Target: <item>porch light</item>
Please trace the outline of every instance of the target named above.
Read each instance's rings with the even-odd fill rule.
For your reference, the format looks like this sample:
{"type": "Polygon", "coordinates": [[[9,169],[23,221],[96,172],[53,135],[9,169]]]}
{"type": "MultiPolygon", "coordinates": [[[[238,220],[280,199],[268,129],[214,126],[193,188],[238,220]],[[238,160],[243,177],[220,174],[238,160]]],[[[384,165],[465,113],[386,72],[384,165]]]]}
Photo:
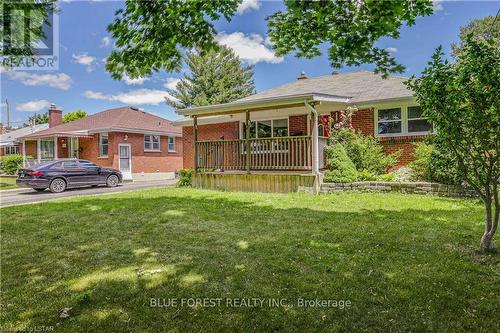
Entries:
{"type": "Polygon", "coordinates": [[[124,137],[124,141],[127,141],[128,140],[128,136],[127,133],[124,137]]]}

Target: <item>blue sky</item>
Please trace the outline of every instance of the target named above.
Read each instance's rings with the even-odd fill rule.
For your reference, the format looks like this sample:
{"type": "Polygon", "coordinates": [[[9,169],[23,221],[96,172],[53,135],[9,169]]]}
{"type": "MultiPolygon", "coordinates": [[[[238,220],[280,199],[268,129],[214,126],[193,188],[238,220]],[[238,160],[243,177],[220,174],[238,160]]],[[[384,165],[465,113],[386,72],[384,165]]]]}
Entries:
{"type": "MultiPolygon", "coordinates": [[[[61,3],[59,36],[60,40],[59,56],[60,60],[58,72],[38,71],[26,71],[8,74],[2,73],[1,82],[1,94],[2,102],[7,98],[11,106],[11,121],[23,121],[33,114],[47,111],[47,103],[55,103],[66,111],[82,109],[91,114],[110,108],[125,105],[135,105],[148,111],[169,119],[179,119],[173,109],[164,103],[165,86],[172,86],[182,74],[162,72],[144,80],[113,80],[104,68],[104,59],[111,51],[113,42],[105,27],[113,20],[115,10],[124,5],[118,1],[71,1],[61,3]]],[[[294,80],[302,70],[309,76],[325,75],[332,72],[326,55],[311,59],[296,58],[292,55],[279,58],[274,55],[266,38],[267,27],[265,17],[284,7],[281,1],[269,1],[247,0],[231,22],[221,21],[216,24],[219,41],[233,47],[243,60],[254,65],[256,89],[260,91],[294,80]]],[[[399,62],[406,66],[405,75],[417,75],[422,71],[437,45],[443,45],[445,52],[450,53],[450,44],[458,40],[459,28],[473,19],[495,14],[500,5],[498,1],[481,2],[477,1],[442,1],[435,4],[436,10],[432,16],[419,18],[413,27],[404,27],[398,40],[387,38],[379,41],[379,46],[389,48],[399,62]]],[[[373,70],[373,65],[364,65],[357,69],[373,70]]],[[[5,123],[6,109],[2,107],[1,119],[5,123]]],[[[339,71],[347,71],[355,69],[346,67],[339,71]]]]}

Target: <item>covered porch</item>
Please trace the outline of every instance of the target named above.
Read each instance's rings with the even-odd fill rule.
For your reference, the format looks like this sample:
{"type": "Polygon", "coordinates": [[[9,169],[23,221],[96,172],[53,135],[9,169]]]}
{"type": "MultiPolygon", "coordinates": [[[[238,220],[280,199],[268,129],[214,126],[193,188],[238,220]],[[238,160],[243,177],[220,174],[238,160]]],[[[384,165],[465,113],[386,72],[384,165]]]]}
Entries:
{"type": "Polygon", "coordinates": [[[213,188],[223,188],[229,190],[248,190],[278,192],[296,191],[303,186],[311,187],[313,192],[317,192],[319,188],[320,170],[326,167],[323,152],[327,142],[318,121],[321,114],[327,115],[331,112],[345,108],[346,98],[308,94],[265,100],[245,101],[181,110],[177,112],[191,118],[192,130],[193,169],[194,173],[193,182],[195,186],[213,188]],[[211,119],[212,125],[218,121],[230,121],[239,123],[239,135],[228,138],[220,137],[200,140],[200,121],[202,126],[208,122],[204,119],[211,119]],[[290,130],[289,117],[304,116],[307,129],[299,132],[290,130]]]}
{"type": "Polygon", "coordinates": [[[89,137],[87,135],[73,134],[59,134],[48,137],[29,137],[23,138],[21,142],[23,161],[24,168],[47,161],[70,158],[80,158],[80,139],[89,137]]]}

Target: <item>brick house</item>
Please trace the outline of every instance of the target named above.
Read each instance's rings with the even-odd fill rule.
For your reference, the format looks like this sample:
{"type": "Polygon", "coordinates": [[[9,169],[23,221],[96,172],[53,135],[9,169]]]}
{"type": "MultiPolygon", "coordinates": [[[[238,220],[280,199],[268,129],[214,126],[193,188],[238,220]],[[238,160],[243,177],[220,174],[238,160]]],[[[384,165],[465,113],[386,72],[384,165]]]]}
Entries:
{"type": "Polygon", "coordinates": [[[190,108],[175,111],[186,118],[175,122],[176,126],[182,126],[183,137],[184,167],[205,170],[282,171],[309,171],[320,176],[320,170],[324,167],[323,150],[329,130],[328,119],[333,118],[334,122],[339,121],[341,112],[350,106],[358,108],[352,119],[352,127],[366,135],[376,136],[383,145],[386,152],[402,151],[397,167],[404,166],[412,160],[415,142],[421,141],[433,127],[424,117],[411,92],[403,83],[407,78],[396,76],[389,76],[386,80],[370,71],[355,71],[353,72],[309,78],[302,73],[295,81],[270,89],[230,103],[190,108]]]}
{"type": "Polygon", "coordinates": [[[26,135],[20,138],[23,156],[29,155],[33,157],[35,162],[46,160],[62,158],[79,158],[91,161],[101,166],[114,168],[122,171],[125,179],[154,178],[170,178],[174,177],[174,172],[182,168],[182,151],[181,130],[175,126],[168,120],[132,107],[123,107],[106,110],[68,123],[62,124],[62,111],[53,105],[49,108],[49,129],[26,135]]]}

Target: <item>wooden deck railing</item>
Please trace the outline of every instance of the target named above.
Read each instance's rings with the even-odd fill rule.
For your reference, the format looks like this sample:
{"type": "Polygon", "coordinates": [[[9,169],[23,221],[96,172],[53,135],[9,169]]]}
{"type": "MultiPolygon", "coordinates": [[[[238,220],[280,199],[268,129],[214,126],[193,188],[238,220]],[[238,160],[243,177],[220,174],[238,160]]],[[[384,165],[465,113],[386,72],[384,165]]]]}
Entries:
{"type": "MultiPolygon", "coordinates": [[[[249,166],[251,170],[312,170],[312,141],[310,136],[298,136],[296,137],[287,137],[252,139],[249,140],[250,155],[249,166]]],[[[218,140],[216,141],[200,141],[196,142],[198,155],[197,158],[197,167],[202,170],[247,170],[247,144],[246,140],[218,140]]],[[[326,140],[320,137],[320,151],[322,152],[324,146],[321,142],[326,140]]],[[[322,153],[320,155],[320,164],[322,164],[322,153]]]]}

